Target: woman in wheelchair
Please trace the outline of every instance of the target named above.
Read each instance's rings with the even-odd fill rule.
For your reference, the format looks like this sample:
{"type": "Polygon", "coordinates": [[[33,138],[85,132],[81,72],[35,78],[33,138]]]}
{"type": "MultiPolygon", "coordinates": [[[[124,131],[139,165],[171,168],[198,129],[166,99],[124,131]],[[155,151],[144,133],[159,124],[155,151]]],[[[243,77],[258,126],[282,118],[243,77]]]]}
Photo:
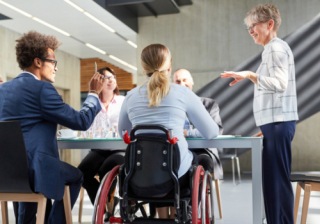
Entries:
{"type": "MultiPolygon", "coordinates": [[[[111,180],[119,174],[120,190],[123,200],[119,203],[123,206],[120,210],[123,223],[140,223],[134,216],[131,208],[134,204],[141,209],[142,214],[146,218],[141,204],[150,203],[150,207],[155,204],[166,206],[170,205],[175,207],[177,214],[175,215],[178,222],[190,222],[192,217],[192,223],[196,223],[207,214],[207,219],[211,216],[210,223],[214,223],[213,213],[213,201],[209,202],[202,198],[201,202],[203,209],[210,203],[212,210],[204,210],[198,219],[198,196],[202,185],[204,194],[200,196],[213,199],[211,192],[211,178],[209,171],[205,173],[201,166],[196,167],[192,165],[197,161],[195,154],[188,150],[188,145],[183,132],[186,115],[206,140],[216,137],[219,132],[219,127],[211,118],[199,98],[189,89],[183,86],[170,83],[171,67],[172,60],[169,49],[160,44],[153,44],[148,46],[142,51],[141,58],[142,67],[148,78],[142,86],[135,88],[128,93],[121,108],[118,127],[119,133],[129,145],[126,152],[125,168],[111,171],[105,182],[101,188],[102,195],[106,190],[110,189],[111,180]],[[130,135],[129,139],[127,135],[123,135],[122,130],[127,130],[130,135]],[[192,213],[189,204],[192,203],[192,213]],[[173,136],[177,138],[175,143],[173,136]]],[[[95,201],[101,206],[105,202],[102,196],[95,201]]],[[[159,218],[168,218],[165,212],[159,211],[159,218]]],[[[147,223],[154,223],[149,220],[147,223]]]]}

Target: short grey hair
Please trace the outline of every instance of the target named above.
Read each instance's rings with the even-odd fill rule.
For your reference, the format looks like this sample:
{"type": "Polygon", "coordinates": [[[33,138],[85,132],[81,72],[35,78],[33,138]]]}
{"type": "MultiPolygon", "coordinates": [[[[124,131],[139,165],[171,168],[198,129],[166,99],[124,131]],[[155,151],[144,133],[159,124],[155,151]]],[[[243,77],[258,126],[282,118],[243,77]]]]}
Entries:
{"type": "Polygon", "coordinates": [[[277,33],[279,27],[281,24],[281,19],[279,10],[277,9],[275,5],[271,4],[263,4],[252,8],[247,14],[245,19],[244,20],[245,23],[248,27],[250,20],[254,22],[266,22],[270,20],[271,18],[274,22],[274,29],[277,33]]]}

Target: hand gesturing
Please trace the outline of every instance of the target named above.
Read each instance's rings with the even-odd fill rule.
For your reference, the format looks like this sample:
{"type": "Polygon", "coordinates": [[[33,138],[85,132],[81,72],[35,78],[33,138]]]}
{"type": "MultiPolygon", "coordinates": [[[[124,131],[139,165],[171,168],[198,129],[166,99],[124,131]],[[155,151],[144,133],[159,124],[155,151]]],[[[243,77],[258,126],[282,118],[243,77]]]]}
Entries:
{"type": "Polygon", "coordinates": [[[235,72],[231,71],[224,71],[224,73],[221,73],[221,78],[234,78],[234,81],[233,81],[228,85],[232,86],[237,83],[241,81],[250,76],[250,71],[235,72]]]}

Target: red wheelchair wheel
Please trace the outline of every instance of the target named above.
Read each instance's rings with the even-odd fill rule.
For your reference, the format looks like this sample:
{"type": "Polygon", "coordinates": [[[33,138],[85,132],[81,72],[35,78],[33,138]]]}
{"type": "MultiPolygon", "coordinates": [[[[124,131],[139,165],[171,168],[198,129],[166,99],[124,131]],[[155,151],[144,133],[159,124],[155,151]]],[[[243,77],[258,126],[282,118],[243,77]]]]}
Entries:
{"type": "Polygon", "coordinates": [[[198,166],[196,170],[193,178],[192,199],[192,224],[214,224],[213,203],[213,197],[212,180],[210,175],[208,171],[206,172],[204,171],[202,166],[198,166]],[[201,200],[199,200],[199,195],[201,195],[201,200]]]}
{"type": "MultiPolygon", "coordinates": [[[[102,184],[101,191],[97,205],[97,211],[95,221],[96,224],[103,224],[104,222],[104,216],[106,209],[106,205],[108,198],[109,195],[110,197],[110,193],[111,193],[111,197],[113,196],[114,192],[110,192],[110,187],[111,189],[112,184],[116,179],[119,173],[119,171],[120,165],[115,167],[107,174],[107,176],[105,180],[102,184]]],[[[115,188],[113,191],[114,191],[117,189],[115,188]]]]}
{"type": "Polygon", "coordinates": [[[199,217],[198,212],[199,200],[200,184],[202,183],[203,179],[205,173],[202,166],[198,166],[195,171],[193,179],[192,198],[192,224],[201,224],[201,216],[199,220],[199,217]]]}
{"type": "Polygon", "coordinates": [[[206,171],[203,178],[201,194],[201,223],[204,224],[214,224],[215,222],[214,215],[214,211],[213,207],[214,203],[213,191],[213,187],[211,175],[209,172],[210,171],[206,171]]]}

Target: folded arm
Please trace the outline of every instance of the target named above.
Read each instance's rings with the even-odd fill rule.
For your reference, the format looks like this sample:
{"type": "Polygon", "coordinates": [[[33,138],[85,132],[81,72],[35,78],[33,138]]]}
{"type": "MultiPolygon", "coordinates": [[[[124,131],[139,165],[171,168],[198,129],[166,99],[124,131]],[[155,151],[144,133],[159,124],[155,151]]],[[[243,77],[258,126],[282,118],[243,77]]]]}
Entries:
{"type": "Polygon", "coordinates": [[[186,94],[187,104],[187,113],[188,117],[193,124],[197,129],[198,130],[193,131],[192,135],[196,137],[203,137],[207,139],[211,139],[216,137],[219,133],[219,128],[215,121],[213,120],[205,108],[198,96],[195,95],[192,91],[188,90],[186,94]]]}
{"type": "MultiPolygon", "coordinates": [[[[223,131],[222,120],[221,122],[220,113],[219,115],[220,109],[218,104],[215,100],[208,98],[200,98],[207,111],[211,117],[219,127],[219,135],[222,135],[223,131]]],[[[193,130],[188,130],[187,135],[187,137],[196,138],[203,138],[203,136],[201,134],[198,130],[199,129],[191,129],[193,130]]]]}

